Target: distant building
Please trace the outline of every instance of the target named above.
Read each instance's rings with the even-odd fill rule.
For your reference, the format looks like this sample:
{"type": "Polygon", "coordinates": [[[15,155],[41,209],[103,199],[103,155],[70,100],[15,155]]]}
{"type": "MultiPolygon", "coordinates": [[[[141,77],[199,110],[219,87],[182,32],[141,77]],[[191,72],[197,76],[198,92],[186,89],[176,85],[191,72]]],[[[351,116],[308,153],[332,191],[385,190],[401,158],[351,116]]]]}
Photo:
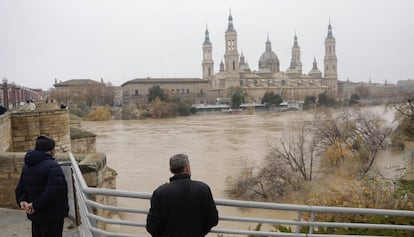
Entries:
{"type": "Polygon", "coordinates": [[[173,96],[176,95],[185,101],[189,101],[194,104],[203,103],[207,103],[207,97],[206,93],[208,90],[208,81],[197,78],[151,78],[139,78],[131,80],[126,82],[121,85],[122,91],[123,103],[134,103],[138,105],[147,104],[148,102],[148,92],[150,88],[157,85],[161,87],[167,95],[173,96]]]}
{"type": "Polygon", "coordinates": [[[58,82],[55,78],[54,88],[51,93],[51,98],[45,98],[50,102],[56,100],[60,103],[67,105],[73,103],[79,104],[84,103],[90,106],[103,105],[113,105],[114,101],[115,93],[115,89],[112,85],[104,83],[102,78],[100,82],[89,79],[73,79],[62,82],[58,82]]]}
{"type": "Polygon", "coordinates": [[[361,99],[387,98],[391,98],[394,97],[399,96],[402,89],[402,87],[397,85],[392,84],[388,84],[386,80],[384,84],[368,82],[370,83],[360,82],[353,82],[349,80],[345,81],[338,81],[338,89],[339,99],[345,100],[350,98],[352,94],[358,94],[361,99]]]}

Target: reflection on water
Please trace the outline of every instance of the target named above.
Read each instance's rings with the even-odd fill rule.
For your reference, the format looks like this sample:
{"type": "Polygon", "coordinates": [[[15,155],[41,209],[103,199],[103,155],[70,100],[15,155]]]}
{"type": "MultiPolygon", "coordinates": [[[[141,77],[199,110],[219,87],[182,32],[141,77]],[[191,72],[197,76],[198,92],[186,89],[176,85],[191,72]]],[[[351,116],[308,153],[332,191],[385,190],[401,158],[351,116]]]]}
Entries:
{"type": "MultiPolygon", "coordinates": [[[[192,179],[203,181],[210,185],[214,198],[228,198],[225,194],[227,177],[236,175],[245,162],[259,164],[267,154],[269,142],[275,143],[282,137],[283,133],[290,121],[298,118],[297,111],[287,113],[258,113],[251,115],[222,115],[222,114],[173,118],[169,119],[95,122],[82,122],[82,128],[97,134],[97,151],[107,154],[107,164],[118,172],[117,183],[117,188],[127,190],[143,192],[151,192],[161,184],[167,182],[170,176],[168,164],[169,157],[177,153],[184,153],[189,155],[192,171],[192,179]]],[[[263,211],[262,217],[271,216],[275,218],[280,215],[288,215],[280,211],[277,214],[263,211]]],[[[143,204],[134,204],[120,198],[119,204],[138,206],[143,204]]],[[[220,207],[220,214],[232,215],[227,209],[220,207]]],[[[235,211],[249,216],[251,213],[240,210],[235,211]]],[[[374,107],[374,111],[382,111],[381,108],[374,107]]],[[[148,209],[149,202],[145,200],[145,204],[148,209]]],[[[255,212],[255,217],[259,214],[255,212]]]]}

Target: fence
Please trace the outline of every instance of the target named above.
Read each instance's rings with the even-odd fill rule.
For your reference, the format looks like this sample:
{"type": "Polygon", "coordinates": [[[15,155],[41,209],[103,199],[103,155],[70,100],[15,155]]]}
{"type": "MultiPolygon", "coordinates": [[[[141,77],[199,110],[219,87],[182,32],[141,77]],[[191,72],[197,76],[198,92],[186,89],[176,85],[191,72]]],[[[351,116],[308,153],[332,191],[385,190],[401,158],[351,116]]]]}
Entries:
{"type": "MultiPolygon", "coordinates": [[[[268,231],[235,229],[213,228],[211,232],[220,235],[271,236],[288,237],[303,237],[307,236],[320,237],[339,237],[347,235],[323,234],[315,234],[314,230],[319,227],[344,228],[377,229],[402,230],[411,231],[414,236],[414,226],[410,225],[384,224],[356,223],[330,222],[317,222],[315,216],[317,214],[330,213],[345,214],[374,215],[414,217],[414,211],[394,210],[384,209],[350,208],[298,205],[261,202],[241,201],[221,199],[215,199],[217,207],[245,208],[279,210],[293,212],[297,214],[296,220],[286,219],[271,219],[256,217],[252,218],[243,216],[219,216],[219,222],[227,222],[250,223],[255,225],[259,224],[284,225],[294,227],[294,233],[274,232],[268,231]],[[308,227],[309,231],[306,233],[299,233],[301,227],[308,227]],[[306,212],[310,215],[309,221],[302,218],[306,212]]],[[[101,236],[114,237],[138,237],[143,236],[148,237],[150,234],[141,234],[141,235],[108,231],[98,227],[98,223],[113,224],[123,226],[131,226],[139,228],[145,228],[145,223],[133,221],[113,219],[97,215],[93,210],[99,209],[109,211],[132,213],[146,215],[148,210],[126,207],[105,205],[91,200],[90,195],[99,195],[128,198],[137,199],[151,199],[151,194],[147,193],[108,189],[92,188],[87,186],[85,181],[74,157],[70,153],[79,214],[82,223],[79,228],[80,236],[91,237],[101,236]]]]}

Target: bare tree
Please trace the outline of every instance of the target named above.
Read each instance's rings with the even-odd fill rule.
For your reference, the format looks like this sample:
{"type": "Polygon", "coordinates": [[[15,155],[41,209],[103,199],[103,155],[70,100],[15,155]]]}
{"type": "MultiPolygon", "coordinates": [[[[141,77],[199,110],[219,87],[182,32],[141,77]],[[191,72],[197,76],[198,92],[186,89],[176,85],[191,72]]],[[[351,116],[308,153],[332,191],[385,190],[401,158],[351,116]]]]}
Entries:
{"type": "Polygon", "coordinates": [[[312,180],[314,164],[316,158],[319,151],[316,129],[313,122],[310,122],[305,120],[301,120],[294,124],[294,130],[292,130],[279,139],[279,144],[269,144],[272,151],[269,158],[278,160],[279,164],[290,169],[293,172],[299,172],[304,180],[312,180]]]}
{"type": "Polygon", "coordinates": [[[390,143],[390,135],[392,131],[392,128],[384,125],[384,120],[377,115],[370,113],[364,112],[360,112],[355,120],[355,129],[353,132],[352,140],[354,147],[357,145],[359,154],[362,161],[361,177],[362,179],[371,168],[376,158],[379,151],[385,149],[390,143]]]}

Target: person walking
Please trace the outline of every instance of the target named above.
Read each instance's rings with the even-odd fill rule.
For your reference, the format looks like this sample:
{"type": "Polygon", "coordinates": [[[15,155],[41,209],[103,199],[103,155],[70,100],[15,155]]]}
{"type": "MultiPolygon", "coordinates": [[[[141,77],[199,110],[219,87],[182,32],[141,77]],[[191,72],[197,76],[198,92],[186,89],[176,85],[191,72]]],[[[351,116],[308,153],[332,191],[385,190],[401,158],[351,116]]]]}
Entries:
{"type": "Polygon", "coordinates": [[[64,218],[67,217],[69,211],[67,194],[68,192],[66,179],[60,166],[54,159],[55,149],[55,140],[46,136],[38,136],[36,140],[35,149],[26,153],[20,178],[15,190],[16,201],[19,206],[26,211],[28,219],[30,219],[32,223],[31,227],[32,237],[62,237],[64,218]]]}
{"type": "Polygon", "coordinates": [[[188,156],[184,154],[176,154],[170,158],[170,170],[173,175],[170,179],[170,182],[158,187],[152,194],[149,212],[147,216],[146,229],[153,236],[186,237],[204,237],[212,228],[218,224],[218,212],[209,186],[203,182],[191,180],[191,170],[188,156]]]}

